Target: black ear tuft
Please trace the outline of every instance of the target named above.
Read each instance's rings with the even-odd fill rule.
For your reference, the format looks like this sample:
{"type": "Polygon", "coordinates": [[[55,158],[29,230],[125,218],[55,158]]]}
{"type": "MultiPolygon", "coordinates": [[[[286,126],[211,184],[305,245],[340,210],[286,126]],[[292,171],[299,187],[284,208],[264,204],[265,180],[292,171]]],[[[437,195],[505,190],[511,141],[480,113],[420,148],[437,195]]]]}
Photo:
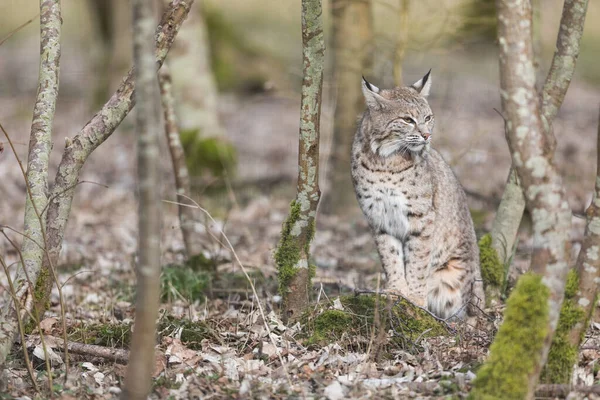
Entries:
{"type": "Polygon", "coordinates": [[[432,69],[430,67],[430,69],[427,73],[423,78],[423,85],[425,85],[429,79],[432,69]]]}
{"type": "Polygon", "coordinates": [[[369,90],[375,92],[375,91],[372,86],[366,79],[363,74],[362,78],[363,80],[363,81],[369,90]]]}

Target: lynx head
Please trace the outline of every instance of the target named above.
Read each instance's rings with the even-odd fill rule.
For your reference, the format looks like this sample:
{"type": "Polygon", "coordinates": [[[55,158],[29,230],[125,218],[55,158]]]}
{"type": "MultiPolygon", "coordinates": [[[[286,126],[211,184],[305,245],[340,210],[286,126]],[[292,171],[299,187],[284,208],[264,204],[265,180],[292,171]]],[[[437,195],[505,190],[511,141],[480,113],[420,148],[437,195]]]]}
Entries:
{"type": "Polygon", "coordinates": [[[366,140],[370,143],[370,147],[373,152],[385,158],[395,153],[402,154],[419,155],[428,150],[434,126],[434,117],[431,109],[426,99],[430,90],[432,79],[429,71],[424,77],[409,87],[399,87],[392,89],[380,89],[366,81],[363,76],[362,89],[368,109],[365,115],[368,129],[362,130],[366,140]]]}

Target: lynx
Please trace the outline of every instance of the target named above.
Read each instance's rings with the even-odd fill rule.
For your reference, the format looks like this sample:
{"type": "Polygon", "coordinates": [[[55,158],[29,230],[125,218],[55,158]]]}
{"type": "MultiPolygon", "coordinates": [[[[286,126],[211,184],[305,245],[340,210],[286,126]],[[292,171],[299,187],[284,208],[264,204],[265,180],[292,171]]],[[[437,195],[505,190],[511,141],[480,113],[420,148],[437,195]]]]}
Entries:
{"type": "Polygon", "coordinates": [[[367,107],[359,123],[352,149],[352,177],[358,202],[370,225],[386,276],[388,290],[398,292],[420,306],[425,307],[440,318],[464,318],[465,314],[473,315],[478,305],[484,304],[484,298],[475,232],[463,189],[449,166],[431,146],[435,118],[426,99],[430,91],[432,80],[430,71],[412,86],[386,90],[380,89],[363,78],[362,89],[367,107]]]}

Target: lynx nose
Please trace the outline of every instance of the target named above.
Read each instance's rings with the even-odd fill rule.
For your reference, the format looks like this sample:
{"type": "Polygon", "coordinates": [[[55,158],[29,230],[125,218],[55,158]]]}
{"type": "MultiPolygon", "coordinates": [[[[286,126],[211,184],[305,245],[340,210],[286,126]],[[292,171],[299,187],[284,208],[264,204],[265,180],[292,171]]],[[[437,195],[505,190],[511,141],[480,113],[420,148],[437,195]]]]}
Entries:
{"type": "Polygon", "coordinates": [[[424,132],[426,133],[421,133],[421,136],[426,140],[428,140],[430,138],[431,134],[430,132],[424,132]]]}

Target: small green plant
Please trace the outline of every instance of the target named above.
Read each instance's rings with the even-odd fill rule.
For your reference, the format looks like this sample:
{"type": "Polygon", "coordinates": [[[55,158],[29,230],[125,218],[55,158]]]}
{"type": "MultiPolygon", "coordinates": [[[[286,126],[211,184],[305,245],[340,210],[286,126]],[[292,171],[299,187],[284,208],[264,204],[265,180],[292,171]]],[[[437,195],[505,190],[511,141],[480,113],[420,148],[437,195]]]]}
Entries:
{"type": "Polygon", "coordinates": [[[168,302],[179,299],[191,302],[203,299],[211,282],[213,274],[202,270],[198,270],[187,264],[180,265],[174,264],[170,264],[163,267],[161,278],[161,301],[168,302]]]}

